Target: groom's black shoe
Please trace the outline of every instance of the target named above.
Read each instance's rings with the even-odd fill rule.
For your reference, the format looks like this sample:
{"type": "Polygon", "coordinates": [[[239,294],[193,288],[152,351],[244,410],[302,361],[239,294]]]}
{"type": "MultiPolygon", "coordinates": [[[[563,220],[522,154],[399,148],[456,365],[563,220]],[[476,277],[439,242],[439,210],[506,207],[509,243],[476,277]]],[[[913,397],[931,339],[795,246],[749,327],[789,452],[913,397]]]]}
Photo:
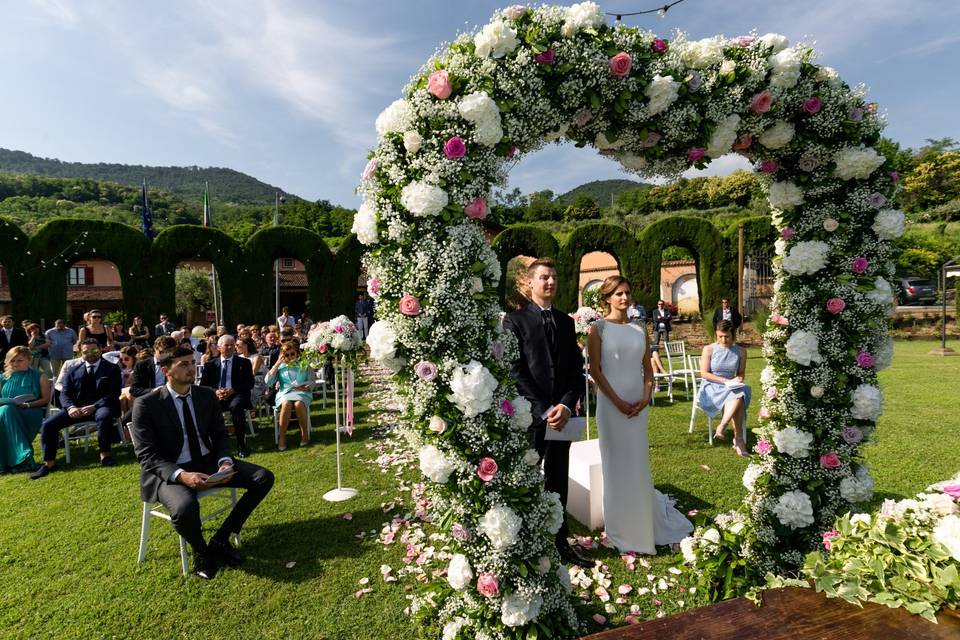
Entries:
{"type": "Polygon", "coordinates": [[[582,568],[590,568],[594,566],[594,562],[582,556],[571,546],[568,544],[557,548],[561,559],[564,563],[578,566],[582,568]]]}
{"type": "Polygon", "coordinates": [[[194,574],[204,580],[211,580],[215,578],[218,568],[217,558],[209,552],[203,553],[199,553],[195,552],[194,557],[194,574]]]}
{"type": "Polygon", "coordinates": [[[232,567],[238,566],[242,563],[243,558],[239,551],[233,547],[229,540],[221,541],[214,538],[208,546],[208,553],[223,564],[232,567]]]}

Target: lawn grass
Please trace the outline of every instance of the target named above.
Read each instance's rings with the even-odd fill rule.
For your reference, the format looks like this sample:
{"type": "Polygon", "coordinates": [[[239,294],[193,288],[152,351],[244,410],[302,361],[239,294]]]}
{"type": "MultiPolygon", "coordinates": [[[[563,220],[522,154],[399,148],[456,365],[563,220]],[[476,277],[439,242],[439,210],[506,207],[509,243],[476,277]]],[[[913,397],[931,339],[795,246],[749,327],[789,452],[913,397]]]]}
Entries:
{"type": "MultiPolygon", "coordinates": [[[[314,446],[276,453],[271,430],[265,423],[254,440],[252,461],[270,468],[278,476],[274,490],[251,518],[243,533],[243,551],[248,558],[241,569],[222,571],[212,584],[180,575],[176,537],[168,523],[153,521],[147,560],[141,565],[135,564],[140,528],[139,471],[129,447],[116,450],[119,467],[100,469],[95,451],[77,452],[73,462],[47,478],[31,483],[24,474],[0,476],[0,638],[201,638],[219,635],[242,638],[413,638],[413,629],[403,610],[408,604],[404,582],[383,583],[379,566],[402,567],[403,544],[381,545],[372,535],[358,540],[357,533],[378,531],[391,516],[383,513],[382,504],[398,497],[410,502],[397,488],[398,476],[369,463],[378,453],[367,446],[379,443],[369,404],[373,391],[367,383],[358,385],[358,429],[343,441],[344,484],[360,489],[360,496],[341,504],[323,502],[321,495],[336,484],[332,407],[325,411],[313,404],[314,446]],[[361,578],[369,578],[372,592],[355,598],[361,578]]],[[[926,356],[933,342],[898,342],[893,366],[880,374],[887,401],[875,443],[867,446],[867,457],[877,481],[877,505],[884,497],[906,497],[960,469],[958,394],[960,359],[926,356]]],[[[657,488],[678,498],[681,507],[715,513],[737,507],[744,494],[740,476],[748,461],[737,458],[727,446],[707,446],[705,417],[698,415],[696,433],[687,433],[690,407],[680,387],[671,406],[662,393],[650,417],[651,464],[657,488]]],[[[588,553],[606,564],[613,612],[607,612],[590,587],[590,610],[619,625],[634,604],[641,619],[702,605],[699,595],[686,594],[669,570],[676,556],[658,555],[631,573],[613,549],[595,548],[588,553]],[[615,604],[620,583],[635,587],[622,604],[615,604]],[[663,577],[669,588],[640,595],[639,589],[655,587],[663,577]]],[[[747,380],[759,390],[760,350],[751,349],[747,380]]],[[[588,533],[574,523],[574,533],[588,533]]]]}

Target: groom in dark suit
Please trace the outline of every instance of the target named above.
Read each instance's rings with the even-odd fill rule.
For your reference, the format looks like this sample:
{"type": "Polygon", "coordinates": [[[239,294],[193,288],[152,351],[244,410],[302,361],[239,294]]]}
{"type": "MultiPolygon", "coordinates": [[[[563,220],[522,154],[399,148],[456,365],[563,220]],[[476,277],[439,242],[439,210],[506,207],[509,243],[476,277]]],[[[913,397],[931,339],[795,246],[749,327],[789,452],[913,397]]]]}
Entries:
{"type": "Polygon", "coordinates": [[[220,564],[235,566],[242,561],[239,552],[230,545],[229,536],[239,532],[247,519],[271,489],[275,478],[269,470],[247,462],[233,460],[219,402],[213,390],[194,385],[195,367],[192,348],[179,347],[159,358],[167,383],[135,400],[131,432],[141,469],[141,497],[146,502],[159,501],[169,510],[175,530],[193,547],[195,561],[194,573],[203,579],[213,579],[220,564]],[[203,537],[197,492],[217,486],[237,487],[247,490],[207,544],[203,537]],[[219,482],[207,482],[208,477],[215,472],[225,472],[228,476],[219,482]]]}
{"type": "Polygon", "coordinates": [[[235,337],[228,335],[222,335],[218,342],[220,357],[209,359],[203,368],[200,385],[214,389],[220,402],[221,410],[230,413],[237,441],[237,457],[244,458],[250,454],[245,444],[246,410],[252,409],[251,392],[255,383],[251,362],[245,358],[235,355],[235,337]]]}
{"type": "Polygon", "coordinates": [[[527,272],[531,282],[531,303],[505,317],[504,328],[513,331],[519,341],[520,357],[511,370],[518,390],[532,405],[533,422],[528,432],[531,444],[540,456],[543,463],[545,489],[559,494],[564,510],[563,523],[556,537],[557,548],[563,561],[585,567],[592,567],[594,563],[579,555],[569,544],[566,511],[570,441],[545,441],[546,428],[562,431],[584,391],[582,353],[577,343],[574,322],[568,315],[554,309],[552,303],[557,287],[557,273],[552,259],[541,258],[531,263],[527,272]]]}

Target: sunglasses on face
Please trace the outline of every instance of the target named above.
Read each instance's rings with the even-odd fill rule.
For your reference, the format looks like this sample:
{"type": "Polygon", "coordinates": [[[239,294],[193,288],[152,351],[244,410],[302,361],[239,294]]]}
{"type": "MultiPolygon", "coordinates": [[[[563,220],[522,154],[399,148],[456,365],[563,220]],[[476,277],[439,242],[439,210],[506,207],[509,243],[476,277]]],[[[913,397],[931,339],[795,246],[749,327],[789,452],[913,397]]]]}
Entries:
{"type": "Polygon", "coordinates": [[[93,319],[99,319],[103,317],[100,315],[91,315],[93,316],[89,316],[93,319]]]}

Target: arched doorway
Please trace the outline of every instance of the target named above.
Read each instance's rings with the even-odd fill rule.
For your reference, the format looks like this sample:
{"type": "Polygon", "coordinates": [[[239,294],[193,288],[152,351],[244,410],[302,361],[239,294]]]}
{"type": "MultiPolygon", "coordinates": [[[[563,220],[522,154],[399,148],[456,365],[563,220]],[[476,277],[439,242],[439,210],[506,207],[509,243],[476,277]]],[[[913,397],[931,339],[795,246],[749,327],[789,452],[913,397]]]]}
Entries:
{"type": "Polygon", "coordinates": [[[578,289],[578,306],[586,305],[585,296],[589,291],[598,290],[603,281],[610,276],[620,274],[619,264],[615,256],[609,253],[600,251],[593,251],[583,255],[580,261],[578,289]]]}
{"type": "Polygon", "coordinates": [[[175,309],[171,315],[176,325],[189,327],[210,325],[222,321],[222,302],[219,285],[219,279],[211,262],[200,259],[181,260],[174,269],[175,295],[175,309]]]}
{"type": "MultiPolygon", "coordinates": [[[[119,324],[126,325],[121,273],[114,262],[95,257],[74,261],[66,269],[66,315],[65,320],[68,326],[78,329],[84,324],[83,315],[91,309],[98,309],[103,312],[105,325],[119,324]]],[[[55,318],[43,318],[44,324],[51,327],[55,318]]]]}

